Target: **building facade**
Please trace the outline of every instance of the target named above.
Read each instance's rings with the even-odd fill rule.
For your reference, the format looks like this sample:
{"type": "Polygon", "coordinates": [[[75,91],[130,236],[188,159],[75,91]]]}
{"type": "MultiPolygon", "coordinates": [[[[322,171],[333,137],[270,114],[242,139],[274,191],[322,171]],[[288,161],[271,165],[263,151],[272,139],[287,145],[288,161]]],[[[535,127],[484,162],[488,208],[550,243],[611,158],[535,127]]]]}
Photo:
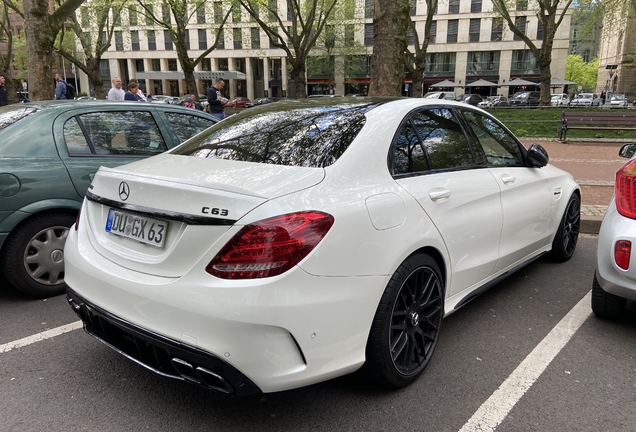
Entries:
{"type": "Polygon", "coordinates": [[[626,17],[613,19],[606,21],[603,26],[599,52],[599,66],[596,92],[600,95],[602,91],[627,95],[631,102],[636,96],[636,71],[634,67],[634,56],[636,52],[636,23],[635,18],[625,13],[626,17]]]}
{"type": "MultiPolygon", "coordinates": [[[[429,85],[447,78],[463,86],[483,78],[499,86],[469,89],[482,95],[505,94],[517,90],[506,87],[506,83],[516,78],[539,82],[539,72],[534,57],[523,40],[508,30],[501,18],[493,17],[491,0],[451,0],[438,4],[428,49],[425,82],[429,85]]],[[[225,92],[228,97],[245,96],[251,99],[267,96],[294,96],[285,51],[271,47],[267,36],[245,11],[232,15],[224,25],[220,44],[196,68],[197,88],[203,94],[215,76],[230,78],[225,92]]],[[[127,82],[131,78],[139,78],[146,93],[173,95],[185,94],[185,83],[169,33],[126,12],[122,16],[122,27],[116,28],[112,45],[102,58],[102,74],[106,84],[117,75],[127,82]]],[[[329,74],[316,74],[309,68],[307,77],[308,94],[333,94],[366,93],[371,73],[371,56],[373,52],[373,0],[357,0],[356,15],[339,23],[344,29],[345,39],[351,39],[360,50],[356,55],[333,55],[330,63],[335,69],[329,74]],[[353,61],[358,65],[349,76],[344,72],[353,61]]],[[[220,1],[208,2],[203,9],[196,13],[188,25],[187,40],[192,58],[196,58],[214,42],[216,30],[229,6],[220,1]]],[[[518,0],[513,15],[518,26],[539,46],[544,30],[535,13],[534,6],[526,0],[518,0]]],[[[570,16],[569,11],[555,37],[552,59],[552,77],[563,78],[569,47],[570,16]]],[[[417,0],[410,8],[419,36],[423,36],[426,17],[426,2],[417,0]]],[[[280,16],[288,16],[287,0],[277,0],[280,16]]],[[[412,96],[411,77],[407,74],[404,84],[404,95],[412,96]]],[[[455,91],[463,94],[464,87],[458,87],[455,91]]],[[[86,77],[81,87],[88,88],[86,77]]]]}

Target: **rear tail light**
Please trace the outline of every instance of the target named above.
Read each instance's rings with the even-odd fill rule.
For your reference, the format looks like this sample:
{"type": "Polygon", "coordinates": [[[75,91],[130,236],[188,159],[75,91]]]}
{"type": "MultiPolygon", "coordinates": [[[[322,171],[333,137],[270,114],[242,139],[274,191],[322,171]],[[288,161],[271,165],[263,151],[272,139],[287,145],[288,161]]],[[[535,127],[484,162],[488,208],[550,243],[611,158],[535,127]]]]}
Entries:
{"type": "Polygon", "coordinates": [[[293,267],[312,251],[324,237],[334,223],[334,217],[328,214],[316,211],[310,211],[283,215],[256,222],[245,226],[230,240],[207,266],[206,271],[215,276],[225,279],[249,279],[269,277],[281,274],[293,267]]]}
{"type": "Polygon", "coordinates": [[[631,241],[624,240],[620,240],[615,243],[614,253],[614,257],[616,265],[620,268],[624,270],[628,270],[630,261],[631,253],[631,241]]]}
{"type": "Polygon", "coordinates": [[[636,159],[633,159],[618,170],[616,174],[615,190],[617,210],[622,216],[633,219],[636,219],[636,159]]]}

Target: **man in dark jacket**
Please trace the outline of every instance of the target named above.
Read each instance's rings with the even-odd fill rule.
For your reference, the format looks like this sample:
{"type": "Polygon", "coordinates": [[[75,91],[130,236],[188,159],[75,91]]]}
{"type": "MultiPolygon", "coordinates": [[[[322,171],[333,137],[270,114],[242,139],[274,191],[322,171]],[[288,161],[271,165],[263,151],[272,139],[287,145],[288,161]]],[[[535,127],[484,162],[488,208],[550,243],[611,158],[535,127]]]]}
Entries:
{"type": "Polygon", "coordinates": [[[5,83],[5,77],[2,75],[0,75],[0,106],[4,106],[8,105],[8,94],[5,83]]]}
{"type": "Polygon", "coordinates": [[[207,100],[209,105],[210,113],[221,120],[225,118],[225,115],[223,109],[228,100],[222,96],[222,90],[225,84],[224,80],[220,78],[217,78],[214,85],[210,87],[207,91],[207,100]]]}

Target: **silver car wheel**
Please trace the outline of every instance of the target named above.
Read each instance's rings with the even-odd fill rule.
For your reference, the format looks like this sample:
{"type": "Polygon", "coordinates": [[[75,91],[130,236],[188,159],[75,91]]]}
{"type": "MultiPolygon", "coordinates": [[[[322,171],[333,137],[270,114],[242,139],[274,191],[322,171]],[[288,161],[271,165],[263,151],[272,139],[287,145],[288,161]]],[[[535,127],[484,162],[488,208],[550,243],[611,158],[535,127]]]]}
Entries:
{"type": "Polygon", "coordinates": [[[44,285],[58,285],[64,283],[64,245],[70,228],[63,226],[54,226],[42,230],[32,237],[25,249],[23,260],[25,269],[31,278],[37,282],[44,285]]]}

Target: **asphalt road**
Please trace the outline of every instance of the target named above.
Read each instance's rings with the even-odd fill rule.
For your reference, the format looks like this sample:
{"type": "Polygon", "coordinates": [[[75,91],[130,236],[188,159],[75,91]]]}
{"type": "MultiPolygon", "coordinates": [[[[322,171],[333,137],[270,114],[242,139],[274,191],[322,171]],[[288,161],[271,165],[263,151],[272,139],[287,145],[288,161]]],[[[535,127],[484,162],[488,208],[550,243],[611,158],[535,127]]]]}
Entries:
{"type": "MultiPolygon", "coordinates": [[[[3,344],[78,320],[62,296],[34,302],[8,289],[0,290],[0,431],[313,431],[459,431],[546,336],[553,335],[560,322],[590,290],[593,273],[596,237],[582,237],[572,261],[559,265],[541,259],[528,266],[444,320],[441,339],[428,369],[411,387],[396,391],[380,388],[355,374],[293,391],[242,398],[225,397],[188,384],[157,376],[115,353],[79,329],[3,353],[3,344]]],[[[631,431],[636,426],[636,307],[630,302],[630,313],[618,323],[595,319],[585,302],[583,323],[542,373],[504,417],[496,431],[631,431]]]]}

